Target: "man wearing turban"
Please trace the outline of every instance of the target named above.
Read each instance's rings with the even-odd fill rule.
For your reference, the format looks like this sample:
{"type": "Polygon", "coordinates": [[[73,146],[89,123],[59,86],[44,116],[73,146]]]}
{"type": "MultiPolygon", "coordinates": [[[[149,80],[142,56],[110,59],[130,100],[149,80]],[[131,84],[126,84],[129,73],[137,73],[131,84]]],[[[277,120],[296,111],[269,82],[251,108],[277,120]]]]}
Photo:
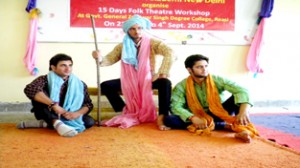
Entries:
{"type": "Polygon", "coordinates": [[[92,55],[96,59],[98,59],[101,67],[111,65],[121,60],[121,75],[120,79],[116,79],[105,81],[101,83],[101,93],[105,95],[116,112],[122,112],[121,115],[118,115],[109,120],[100,123],[105,126],[117,126],[121,128],[126,128],[143,123],[156,121],[159,129],[162,130],[166,130],[171,129],[164,125],[163,121],[164,117],[168,115],[170,102],[171,92],[172,87],[171,82],[168,78],[173,59],[173,50],[161,41],[145,34],[145,30],[150,30],[152,24],[150,20],[135,14],[133,17],[124,22],[122,28],[125,34],[123,42],[119,44],[110,52],[106,56],[102,58],[100,51],[93,51],[92,55]],[[159,112],[157,117],[156,107],[154,102],[152,89],[158,89],[158,98],[159,112]],[[163,58],[160,67],[156,73],[156,56],[162,56],[163,58]],[[121,91],[125,100],[123,100],[119,93],[121,91]]]}

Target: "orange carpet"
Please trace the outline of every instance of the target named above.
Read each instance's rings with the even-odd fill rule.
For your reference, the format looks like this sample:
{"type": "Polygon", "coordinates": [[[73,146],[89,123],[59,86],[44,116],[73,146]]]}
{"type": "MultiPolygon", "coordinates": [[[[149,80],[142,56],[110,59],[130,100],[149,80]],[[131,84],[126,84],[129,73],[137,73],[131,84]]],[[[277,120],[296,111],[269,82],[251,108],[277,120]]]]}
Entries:
{"type": "Polygon", "coordinates": [[[14,124],[0,124],[0,168],[11,168],[24,167],[33,168],[37,167],[50,168],[58,168],[62,167],[75,168],[124,168],[128,167],[133,168],[196,168],[202,167],[209,168],[237,167],[250,168],[256,167],[289,168],[299,168],[300,162],[300,153],[260,138],[255,138],[251,144],[243,143],[233,138],[233,133],[214,131],[211,136],[197,136],[183,130],[159,131],[153,123],[141,125],[126,129],[103,127],[94,127],[72,138],[68,138],[60,137],[54,130],[42,129],[32,129],[20,130],[16,129],[14,124]]]}

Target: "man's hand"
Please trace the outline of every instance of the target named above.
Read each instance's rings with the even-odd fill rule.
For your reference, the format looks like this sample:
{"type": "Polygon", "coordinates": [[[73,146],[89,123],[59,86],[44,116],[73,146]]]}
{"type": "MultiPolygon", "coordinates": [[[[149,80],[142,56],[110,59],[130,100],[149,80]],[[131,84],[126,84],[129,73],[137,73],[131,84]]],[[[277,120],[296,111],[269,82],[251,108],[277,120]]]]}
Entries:
{"type": "Polygon", "coordinates": [[[193,116],[190,118],[193,124],[196,128],[202,129],[206,129],[208,126],[207,127],[207,122],[203,119],[200,118],[196,116],[193,116]]]}
{"type": "Polygon", "coordinates": [[[249,116],[248,116],[247,112],[242,112],[244,113],[239,113],[236,117],[235,123],[239,125],[248,125],[250,122],[249,116]]]}
{"type": "Polygon", "coordinates": [[[97,60],[98,58],[98,62],[102,62],[102,58],[100,52],[101,51],[93,51],[92,54],[93,58],[97,60]]]}
{"type": "Polygon", "coordinates": [[[67,112],[66,110],[57,104],[55,104],[52,108],[52,109],[56,114],[61,115],[62,115],[67,112]]]}
{"type": "Polygon", "coordinates": [[[81,116],[81,114],[77,112],[67,112],[61,115],[63,116],[63,117],[69,120],[73,120],[81,116]]]}
{"type": "Polygon", "coordinates": [[[248,112],[250,108],[250,105],[246,103],[244,103],[240,105],[240,107],[238,115],[236,117],[235,123],[241,125],[248,125],[250,123],[249,112],[248,112]]]}

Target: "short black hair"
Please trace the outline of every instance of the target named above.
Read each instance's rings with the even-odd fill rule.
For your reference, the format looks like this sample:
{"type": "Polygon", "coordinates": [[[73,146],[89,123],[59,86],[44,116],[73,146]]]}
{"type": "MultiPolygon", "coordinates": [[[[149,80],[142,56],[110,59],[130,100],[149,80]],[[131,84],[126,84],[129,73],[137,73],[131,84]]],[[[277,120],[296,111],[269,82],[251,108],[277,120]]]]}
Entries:
{"type": "Polygon", "coordinates": [[[70,60],[72,63],[73,65],[73,61],[71,57],[72,56],[65,55],[67,54],[60,53],[55,55],[50,59],[49,64],[49,69],[51,72],[51,65],[56,66],[57,66],[57,64],[61,61],[65,61],[70,60]]]}
{"type": "Polygon", "coordinates": [[[187,57],[184,63],[185,63],[185,67],[188,68],[192,68],[194,66],[195,62],[203,60],[207,61],[208,64],[209,62],[209,58],[200,54],[193,54],[195,55],[191,55],[187,57]]]}

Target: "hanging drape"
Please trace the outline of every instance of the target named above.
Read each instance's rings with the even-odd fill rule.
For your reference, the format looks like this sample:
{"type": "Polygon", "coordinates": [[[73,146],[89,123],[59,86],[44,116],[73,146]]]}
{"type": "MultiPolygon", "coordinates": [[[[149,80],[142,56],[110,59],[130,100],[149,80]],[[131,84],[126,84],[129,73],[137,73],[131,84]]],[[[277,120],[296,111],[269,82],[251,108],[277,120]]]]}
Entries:
{"type": "Polygon", "coordinates": [[[257,22],[258,26],[255,35],[251,44],[247,58],[247,67],[249,71],[254,73],[254,76],[255,78],[258,73],[263,73],[263,70],[260,64],[260,52],[263,44],[264,30],[265,23],[265,19],[270,17],[273,9],[274,0],[263,0],[261,7],[261,8],[257,22]]]}
{"type": "Polygon", "coordinates": [[[38,71],[38,70],[35,65],[36,61],[36,46],[37,42],[36,41],[38,18],[39,11],[36,7],[36,0],[29,0],[27,6],[25,10],[29,13],[30,23],[29,33],[28,35],[27,42],[26,53],[24,58],[23,61],[26,67],[30,74],[34,76],[37,75],[38,71]]]}

